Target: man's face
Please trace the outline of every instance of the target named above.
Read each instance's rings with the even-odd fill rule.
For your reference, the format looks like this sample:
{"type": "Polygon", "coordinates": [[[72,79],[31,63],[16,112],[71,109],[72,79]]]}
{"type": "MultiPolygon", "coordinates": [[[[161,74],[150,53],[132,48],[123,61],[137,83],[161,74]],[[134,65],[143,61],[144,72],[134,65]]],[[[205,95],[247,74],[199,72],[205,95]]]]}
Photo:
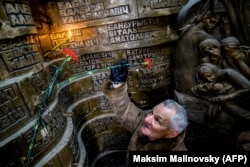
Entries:
{"type": "Polygon", "coordinates": [[[141,132],[146,136],[152,141],[159,139],[168,138],[173,138],[171,137],[170,137],[172,132],[173,131],[169,130],[168,126],[170,118],[175,115],[175,111],[170,109],[166,107],[161,103],[156,106],[153,109],[152,113],[148,114],[144,120],[144,123],[142,127],[141,128],[141,132]]]}

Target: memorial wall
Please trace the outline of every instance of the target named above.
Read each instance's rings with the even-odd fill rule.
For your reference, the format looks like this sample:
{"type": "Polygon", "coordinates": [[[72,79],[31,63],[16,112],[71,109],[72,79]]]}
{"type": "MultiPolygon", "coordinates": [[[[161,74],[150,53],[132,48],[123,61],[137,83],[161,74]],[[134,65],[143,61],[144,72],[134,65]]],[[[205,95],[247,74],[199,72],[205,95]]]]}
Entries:
{"type": "Polygon", "coordinates": [[[109,67],[119,60],[126,59],[129,64],[128,89],[130,97],[135,104],[144,109],[148,109],[164,99],[172,95],[172,61],[178,36],[176,19],[179,11],[187,1],[182,0],[52,0],[0,0],[0,7],[0,139],[0,156],[1,166],[101,166],[118,166],[124,165],[127,146],[131,135],[123,128],[113,113],[111,107],[101,91],[101,87],[110,74],[109,67]],[[153,66],[147,69],[141,66],[146,57],[153,61],[153,66]]]}

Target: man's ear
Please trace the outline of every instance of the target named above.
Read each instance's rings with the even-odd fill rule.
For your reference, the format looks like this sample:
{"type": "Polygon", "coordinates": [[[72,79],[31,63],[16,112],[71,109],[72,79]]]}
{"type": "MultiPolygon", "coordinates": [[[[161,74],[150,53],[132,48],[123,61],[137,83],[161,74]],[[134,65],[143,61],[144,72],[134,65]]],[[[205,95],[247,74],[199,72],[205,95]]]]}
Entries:
{"type": "Polygon", "coordinates": [[[177,137],[179,133],[178,132],[177,130],[172,130],[168,131],[168,133],[166,134],[166,138],[169,139],[171,139],[177,137]]]}

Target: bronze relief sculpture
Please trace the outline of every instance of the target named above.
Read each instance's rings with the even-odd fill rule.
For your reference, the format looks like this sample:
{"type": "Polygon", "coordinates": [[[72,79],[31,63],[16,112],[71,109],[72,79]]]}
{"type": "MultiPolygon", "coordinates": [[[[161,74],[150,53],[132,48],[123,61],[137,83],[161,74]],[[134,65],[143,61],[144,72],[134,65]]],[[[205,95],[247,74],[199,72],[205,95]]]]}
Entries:
{"type": "MultiPolygon", "coordinates": [[[[250,108],[248,104],[250,98],[249,61],[249,41],[247,36],[249,29],[247,26],[247,22],[238,16],[244,15],[245,11],[243,5],[249,5],[250,1],[229,1],[217,0],[213,1],[197,0],[190,0],[182,9],[179,14],[178,21],[180,36],[177,43],[176,53],[174,58],[175,66],[174,74],[175,88],[175,96],[182,104],[188,108],[190,121],[196,124],[204,123],[202,125],[210,130],[215,134],[219,133],[225,135],[223,139],[218,138],[215,140],[230,140],[230,147],[225,149],[238,149],[249,150],[248,143],[250,143],[249,130],[250,120],[249,122],[250,108]],[[202,114],[201,118],[199,121],[196,116],[202,114]],[[245,141],[242,147],[240,141],[245,141]]],[[[220,149],[215,146],[214,149],[220,149]]]]}

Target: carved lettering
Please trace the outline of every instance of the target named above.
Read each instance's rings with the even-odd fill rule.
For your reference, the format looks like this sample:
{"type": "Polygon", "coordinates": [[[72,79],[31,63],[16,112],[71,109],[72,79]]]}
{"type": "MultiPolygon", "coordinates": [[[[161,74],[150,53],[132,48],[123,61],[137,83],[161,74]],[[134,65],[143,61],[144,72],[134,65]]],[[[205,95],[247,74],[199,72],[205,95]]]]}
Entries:
{"type": "Polygon", "coordinates": [[[32,17],[31,11],[29,5],[30,4],[20,3],[9,3],[5,2],[7,3],[2,3],[4,4],[4,8],[7,15],[8,16],[12,26],[32,26],[34,25],[34,21],[32,17]]]}
{"type": "Polygon", "coordinates": [[[0,118],[0,128],[3,129],[11,125],[11,122],[8,116],[7,115],[0,118]]]}
{"type": "MultiPolygon", "coordinates": [[[[45,122],[48,133],[46,136],[42,136],[41,130],[46,127],[40,126],[39,131],[41,133],[37,133],[36,140],[36,142],[33,150],[35,155],[37,154],[42,150],[56,138],[63,130],[65,126],[65,117],[62,116],[62,111],[57,107],[53,110],[55,111],[49,111],[48,114],[43,117],[43,119],[45,122]]],[[[31,139],[33,136],[32,130],[28,130],[25,134],[24,132],[25,139],[28,145],[29,144],[30,144],[31,139]]]]}
{"type": "Polygon", "coordinates": [[[126,52],[127,58],[129,63],[134,64],[139,64],[143,62],[145,58],[150,58],[155,64],[165,62],[169,62],[171,52],[167,53],[162,53],[161,48],[157,49],[147,48],[139,48],[135,49],[130,49],[126,50],[126,52]]]}
{"type": "Polygon", "coordinates": [[[49,35],[52,42],[52,46],[55,47],[54,51],[61,52],[62,49],[64,45],[68,45],[71,47],[69,48],[75,49],[89,47],[95,46],[99,45],[99,39],[97,38],[85,39],[85,40],[81,38],[84,36],[84,33],[90,33],[87,31],[95,31],[95,29],[86,29],[88,30],[80,29],[73,29],[75,30],[71,30],[71,37],[68,31],[54,33],[49,35]]]}
{"type": "Polygon", "coordinates": [[[0,51],[0,55],[3,59],[6,65],[9,72],[13,72],[21,69],[29,67],[38,63],[41,62],[41,58],[36,45],[33,38],[35,37],[31,36],[25,36],[27,37],[16,38],[18,39],[9,40],[9,43],[4,43],[6,44],[1,43],[0,46],[1,50],[0,51]]]}
{"type": "Polygon", "coordinates": [[[109,32],[110,42],[112,44],[128,42],[132,41],[136,41],[140,40],[152,38],[153,34],[150,30],[150,32],[140,32],[138,28],[142,26],[156,25],[160,23],[159,19],[157,18],[148,18],[146,19],[136,20],[124,22],[116,23],[108,25],[108,27],[107,27],[109,32]]]}
{"type": "Polygon", "coordinates": [[[148,69],[143,69],[139,70],[139,79],[141,87],[158,83],[165,81],[165,82],[169,82],[170,80],[170,70],[168,62],[167,64],[153,66],[152,68],[148,69]]]}
{"type": "Polygon", "coordinates": [[[129,63],[133,64],[142,63],[145,58],[151,58],[153,60],[156,56],[157,55],[154,51],[153,52],[151,48],[141,48],[137,49],[130,49],[126,50],[126,52],[127,58],[129,63]]]}
{"type": "Polygon", "coordinates": [[[96,69],[100,69],[105,68],[111,66],[111,62],[101,61],[100,60],[100,59],[107,58],[112,58],[112,53],[110,52],[102,52],[98,53],[88,54],[80,55],[79,58],[79,63],[71,64],[70,65],[72,73],[78,73],[92,70],[96,69]]]}
{"type": "Polygon", "coordinates": [[[166,8],[180,6],[184,3],[182,1],[184,0],[151,0],[150,3],[150,8],[153,9],[157,9],[166,8]]]}
{"type": "Polygon", "coordinates": [[[69,2],[57,2],[58,8],[61,9],[65,9],[77,7],[88,5],[91,5],[91,0],[72,0],[69,2]]]}
{"type": "Polygon", "coordinates": [[[18,108],[14,110],[10,113],[9,112],[9,117],[12,117],[12,123],[16,122],[16,119],[17,121],[20,117],[21,118],[25,116],[25,114],[22,108],[20,107],[18,107],[18,108]]]}
{"type": "Polygon", "coordinates": [[[94,89],[94,91],[98,92],[96,91],[101,91],[101,89],[105,81],[108,77],[108,73],[100,73],[98,74],[94,74],[96,75],[92,76],[92,81],[94,89]]]}
{"type": "Polygon", "coordinates": [[[65,31],[66,32],[61,32],[50,34],[51,41],[52,40],[54,40],[68,38],[69,37],[69,33],[65,31]]]}
{"type": "Polygon", "coordinates": [[[110,110],[111,108],[110,104],[108,100],[105,96],[101,96],[97,99],[99,99],[100,110],[110,110]]]}
{"type": "Polygon", "coordinates": [[[135,41],[146,39],[148,39],[152,37],[153,36],[151,32],[141,32],[143,33],[133,34],[120,36],[112,37],[110,39],[111,44],[121,43],[135,41]]]}
{"type": "Polygon", "coordinates": [[[52,42],[52,46],[55,47],[54,50],[54,51],[59,52],[61,52],[62,46],[63,48],[63,45],[67,44],[68,40],[69,42],[70,36],[70,35],[68,31],[62,31],[64,32],[60,32],[49,34],[49,36],[52,42]]]}
{"type": "Polygon", "coordinates": [[[5,103],[1,104],[0,109],[3,115],[4,114],[8,114],[9,112],[14,110],[15,108],[12,102],[13,101],[6,101],[5,103]]]}
{"type": "Polygon", "coordinates": [[[70,47],[73,49],[79,48],[83,48],[92,46],[99,45],[99,41],[98,38],[94,38],[92,39],[81,41],[76,41],[70,42],[70,47]]]}
{"type": "Polygon", "coordinates": [[[84,116],[90,113],[90,112],[89,108],[85,108],[81,110],[83,111],[80,113],[80,116],[84,116]]]}
{"type": "Polygon", "coordinates": [[[183,0],[143,0],[143,6],[146,7],[147,7],[153,10],[154,9],[161,9],[175,7],[180,7],[184,4],[183,0]]]}
{"type": "Polygon", "coordinates": [[[65,2],[57,2],[58,10],[59,8],[59,13],[62,19],[62,24],[69,24],[86,21],[91,20],[102,19],[110,17],[113,17],[130,13],[130,10],[129,5],[125,5],[119,6],[112,8],[105,9],[104,3],[101,2],[97,3],[91,3],[91,1],[71,0],[73,1],[65,2]]]}
{"type": "Polygon", "coordinates": [[[48,80],[50,79],[46,78],[49,76],[47,75],[41,71],[42,72],[37,73],[33,75],[32,76],[32,81],[34,86],[39,94],[46,89],[46,88],[48,84],[48,80]]]}
{"type": "Polygon", "coordinates": [[[135,28],[143,26],[156,25],[160,23],[160,20],[157,18],[148,18],[146,19],[136,20],[124,22],[117,23],[111,24],[108,25],[108,30],[111,31],[122,29],[131,28],[135,28]]]}
{"type": "Polygon", "coordinates": [[[13,124],[14,124],[27,116],[28,111],[22,99],[19,91],[17,87],[17,85],[11,85],[7,87],[5,87],[0,89],[0,123],[0,130],[1,130],[10,126],[13,124]]]}

